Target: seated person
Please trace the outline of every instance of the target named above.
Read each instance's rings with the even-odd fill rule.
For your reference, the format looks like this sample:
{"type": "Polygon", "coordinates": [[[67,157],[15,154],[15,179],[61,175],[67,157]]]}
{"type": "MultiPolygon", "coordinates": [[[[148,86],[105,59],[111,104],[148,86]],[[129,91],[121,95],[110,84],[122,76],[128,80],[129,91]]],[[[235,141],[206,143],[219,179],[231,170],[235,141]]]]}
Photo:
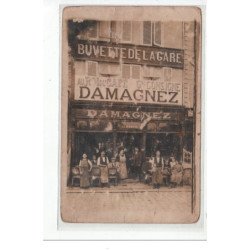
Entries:
{"type": "Polygon", "coordinates": [[[180,163],[177,163],[179,162],[174,160],[171,165],[171,177],[170,181],[171,183],[171,187],[174,187],[182,185],[183,173],[183,169],[181,161],[180,163]]]}

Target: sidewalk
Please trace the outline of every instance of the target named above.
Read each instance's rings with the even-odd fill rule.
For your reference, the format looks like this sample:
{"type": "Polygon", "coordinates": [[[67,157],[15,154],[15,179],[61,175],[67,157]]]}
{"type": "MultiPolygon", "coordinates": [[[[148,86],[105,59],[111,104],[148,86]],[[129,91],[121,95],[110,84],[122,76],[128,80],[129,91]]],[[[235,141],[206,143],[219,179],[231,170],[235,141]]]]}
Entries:
{"type": "Polygon", "coordinates": [[[185,186],[173,188],[170,188],[165,186],[161,186],[160,189],[153,189],[152,185],[148,185],[140,182],[137,180],[130,179],[126,179],[119,182],[118,186],[110,185],[110,188],[106,187],[103,188],[99,187],[93,187],[86,189],[81,189],[78,187],[69,187],[67,191],[67,193],[133,193],[152,192],[191,192],[191,187],[189,186],[185,186]]]}

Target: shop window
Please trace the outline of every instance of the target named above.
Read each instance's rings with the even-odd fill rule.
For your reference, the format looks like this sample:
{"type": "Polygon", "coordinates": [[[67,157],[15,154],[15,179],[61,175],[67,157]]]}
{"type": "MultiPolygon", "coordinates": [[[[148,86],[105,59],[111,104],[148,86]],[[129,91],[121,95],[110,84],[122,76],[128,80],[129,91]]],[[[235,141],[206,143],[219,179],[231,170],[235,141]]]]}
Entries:
{"type": "Polygon", "coordinates": [[[146,45],[152,45],[152,25],[151,21],[144,21],[143,24],[143,44],[146,45]]]}
{"type": "Polygon", "coordinates": [[[88,38],[93,39],[97,39],[98,37],[98,22],[96,21],[89,21],[88,33],[87,34],[88,38]]]}
{"type": "Polygon", "coordinates": [[[154,45],[156,45],[160,46],[161,44],[161,22],[155,22],[154,25],[154,45]]]}
{"type": "Polygon", "coordinates": [[[131,21],[123,21],[122,28],[123,26],[122,38],[123,42],[132,42],[132,25],[131,21]]]}
{"type": "Polygon", "coordinates": [[[122,78],[129,79],[130,77],[130,65],[124,64],[122,66],[122,78]]]}
{"type": "Polygon", "coordinates": [[[88,64],[87,68],[87,72],[89,76],[97,76],[98,71],[97,73],[97,67],[98,63],[96,62],[94,62],[88,61],[87,66],[88,64]]]}

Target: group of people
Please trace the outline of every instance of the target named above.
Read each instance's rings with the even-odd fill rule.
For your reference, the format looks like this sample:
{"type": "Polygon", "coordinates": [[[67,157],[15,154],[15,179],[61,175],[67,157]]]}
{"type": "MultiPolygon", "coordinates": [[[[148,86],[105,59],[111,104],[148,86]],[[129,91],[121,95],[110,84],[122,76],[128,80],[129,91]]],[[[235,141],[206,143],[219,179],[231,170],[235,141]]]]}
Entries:
{"type": "Polygon", "coordinates": [[[153,188],[160,188],[161,184],[172,188],[182,184],[182,164],[176,161],[173,155],[166,161],[161,155],[161,153],[158,149],[153,157],[146,158],[143,152],[137,147],[135,147],[132,157],[128,158],[125,153],[124,149],[120,150],[116,157],[108,157],[105,151],[101,149],[99,156],[93,155],[92,160],[88,159],[87,153],[83,153],[82,158],[77,167],[72,168],[72,174],[80,176],[80,188],[87,188],[94,185],[95,179],[98,178],[100,182],[101,187],[110,186],[110,174],[117,178],[118,181],[124,180],[128,178],[132,178],[153,186],[153,188]],[[95,176],[94,170],[98,169],[99,175],[95,176]]]}

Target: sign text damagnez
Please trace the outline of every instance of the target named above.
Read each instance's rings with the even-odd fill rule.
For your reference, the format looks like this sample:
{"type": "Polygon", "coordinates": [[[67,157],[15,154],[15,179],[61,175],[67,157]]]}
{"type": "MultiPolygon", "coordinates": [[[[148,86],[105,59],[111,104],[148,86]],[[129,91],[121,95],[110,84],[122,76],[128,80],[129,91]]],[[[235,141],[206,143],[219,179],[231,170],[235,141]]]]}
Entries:
{"type": "Polygon", "coordinates": [[[76,112],[76,116],[82,118],[88,118],[95,119],[93,118],[102,119],[108,119],[131,120],[137,120],[141,121],[146,120],[178,120],[181,114],[180,113],[166,112],[149,112],[137,111],[133,111],[125,110],[127,111],[115,110],[109,110],[105,109],[101,110],[93,109],[77,109],[73,112],[76,112]]]}
{"type": "Polygon", "coordinates": [[[183,69],[184,59],[184,55],[183,50],[170,48],[142,46],[138,45],[118,44],[114,44],[105,42],[95,41],[77,41],[73,48],[73,54],[76,59],[81,60],[89,60],[105,62],[118,62],[137,64],[144,65],[159,66],[163,67],[163,66],[175,68],[183,69]]]}
{"type": "Polygon", "coordinates": [[[182,83],[169,83],[161,81],[147,81],[131,79],[120,79],[116,78],[100,77],[78,76],[76,74],[75,81],[75,100],[90,101],[116,102],[133,103],[163,104],[176,105],[182,105],[182,83]]]}

